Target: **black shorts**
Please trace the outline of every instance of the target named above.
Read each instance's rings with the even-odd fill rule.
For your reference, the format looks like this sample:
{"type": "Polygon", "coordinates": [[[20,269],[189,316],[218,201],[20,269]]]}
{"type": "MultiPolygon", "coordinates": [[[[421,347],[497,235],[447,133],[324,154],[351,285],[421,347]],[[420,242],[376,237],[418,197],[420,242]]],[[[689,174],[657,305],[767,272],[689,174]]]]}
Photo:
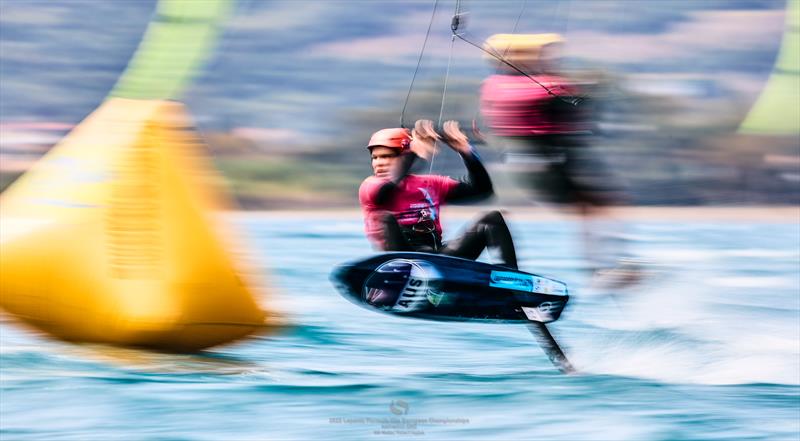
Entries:
{"type": "Polygon", "coordinates": [[[537,198],[549,203],[562,204],[586,203],[599,206],[614,205],[624,203],[624,188],[608,169],[606,165],[589,146],[585,135],[547,135],[545,136],[505,138],[508,149],[506,153],[506,165],[513,178],[525,188],[535,193],[537,198]]]}

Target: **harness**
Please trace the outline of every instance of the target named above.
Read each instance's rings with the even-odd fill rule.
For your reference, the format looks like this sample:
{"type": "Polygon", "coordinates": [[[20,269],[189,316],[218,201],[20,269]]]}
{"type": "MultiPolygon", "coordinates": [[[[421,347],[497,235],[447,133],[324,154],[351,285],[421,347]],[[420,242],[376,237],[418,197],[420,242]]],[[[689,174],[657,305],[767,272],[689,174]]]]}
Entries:
{"type": "Polygon", "coordinates": [[[441,235],[437,232],[435,223],[430,210],[424,210],[419,211],[420,215],[416,223],[406,226],[401,226],[400,228],[403,235],[410,247],[418,251],[427,251],[436,252],[442,248],[442,242],[441,235]]]}

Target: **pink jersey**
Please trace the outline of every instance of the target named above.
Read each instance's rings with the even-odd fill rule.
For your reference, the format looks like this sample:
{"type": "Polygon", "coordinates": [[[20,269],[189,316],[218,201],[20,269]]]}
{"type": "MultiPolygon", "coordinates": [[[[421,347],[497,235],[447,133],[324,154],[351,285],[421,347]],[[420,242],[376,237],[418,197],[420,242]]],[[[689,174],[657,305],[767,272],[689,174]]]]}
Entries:
{"type": "MultiPolygon", "coordinates": [[[[500,136],[530,136],[573,132],[579,129],[574,123],[558,120],[549,109],[551,103],[556,97],[524,75],[503,75],[497,74],[485,79],[481,89],[481,110],[488,125],[494,133],[500,136]]],[[[537,81],[551,90],[555,95],[568,96],[575,93],[574,87],[568,84],[563,77],[542,75],[535,77],[537,81]]]]}
{"type": "Polygon", "coordinates": [[[382,234],[382,229],[378,216],[382,212],[389,212],[393,214],[401,227],[414,225],[422,219],[429,219],[433,221],[437,235],[441,238],[442,230],[439,217],[440,203],[446,199],[449,192],[458,185],[458,181],[446,176],[432,175],[409,175],[400,181],[392,197],[384,205],[379,205],[374,202],[378,191],[388,180],[371,176],[362,181],[359,191],[359,199],[364,217],[366,234],[369,240],[380,249],[384,249],[382,234]]]}

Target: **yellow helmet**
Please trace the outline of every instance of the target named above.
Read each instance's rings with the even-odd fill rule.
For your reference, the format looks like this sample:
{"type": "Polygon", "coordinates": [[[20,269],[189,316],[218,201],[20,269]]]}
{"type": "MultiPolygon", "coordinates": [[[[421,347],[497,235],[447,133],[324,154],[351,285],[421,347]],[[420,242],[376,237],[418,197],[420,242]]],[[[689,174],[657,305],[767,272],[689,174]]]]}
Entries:
{"type": "Polygon", "coordinates": [[[511,62],[518,61],[535,61],[539,59],[543,48],[549,45],[561,43],[565,41],[560,34],[552,33],[546,33],[544,34],[496,34],[489,37],[484,44],[484,48],[488,53],[484,54],[485,58],[495,59],[491,54],[501,57],[511,62]]]}

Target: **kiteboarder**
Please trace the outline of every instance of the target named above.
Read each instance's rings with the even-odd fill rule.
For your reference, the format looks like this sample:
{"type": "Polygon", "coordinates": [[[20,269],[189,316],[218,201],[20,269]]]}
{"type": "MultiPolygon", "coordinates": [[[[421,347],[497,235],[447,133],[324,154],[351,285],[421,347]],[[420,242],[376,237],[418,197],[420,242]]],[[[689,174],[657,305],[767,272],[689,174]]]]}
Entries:
{"type": "Polygon", "coordinates": [[[364,217],[366,235],[375,247],[383,251],[414,251],[436,253],[476,260],[484,249],[495,250],[500,259],[499,264],[514,269],[518,266],[512,236],[500,211],[485,212],[457,238],[444,243],[440,218],[440,206],[448,203],[481,200],[494,195],[492,182],[477,153],[455,120],[443,123],[443,136],[436,133],[431,120],[418,120],[413,131],[403,128],[387,128],[375,132],[367,145],[374,174],[363,181],[359,190],[359,199],[364,217]],[[429,160],[439,138],[460,155],[468,172],[468,176],[460,180],[441,175],[428,174],[422,175],[408,174],[411,167],[418,158],[429,160]]]}

